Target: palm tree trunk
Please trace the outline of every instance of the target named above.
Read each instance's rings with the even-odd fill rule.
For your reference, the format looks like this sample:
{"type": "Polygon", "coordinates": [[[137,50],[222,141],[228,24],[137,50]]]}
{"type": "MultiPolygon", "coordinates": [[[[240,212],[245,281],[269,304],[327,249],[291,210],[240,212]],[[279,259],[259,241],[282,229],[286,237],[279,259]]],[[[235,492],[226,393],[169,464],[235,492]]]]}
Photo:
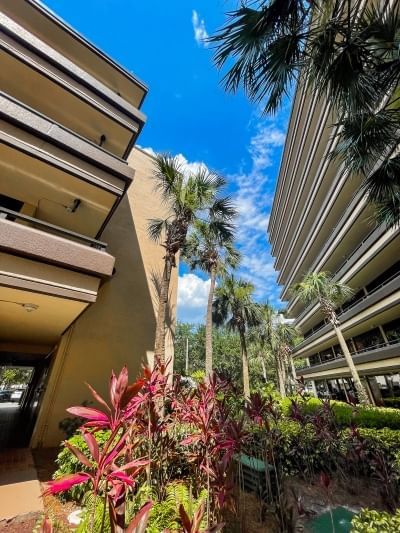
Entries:
{"type": "Polygon", "coordinates": [[[281,357],[279,353],[278,353],[276,357],[276,365],[278,381],[279,391],[282,397],[286,397],[286,393],[285,382],[284,373],[283,362],[281,361],[281,357]]]}
{"type": "Polygon", "coordinates": [[[165,363],[165,341],[166,323],[167,309],[169,297],[169,290],[172,268],[172,258],[167,254],[165,258],[163,276],[160,290],[159,301],[156,325],[155,344],[154,354],[155,362],[158,360],[163,364],[165,363]]]}
{"type": "Polygon", "coordinates": [[[361,381],[353,360],[348,348],[347,344],[340,329],[337,325],[333,324],[334,329],[348,366],[353,379],[360,403],[366,405],[371,405],[368,395],[361,381]]]}
{"type": "Polygon", "coordinates": [[[210,273],[210,286],[208,298],[207,311],[206,317],[205,340],[205,361],[206,379],[212,374],[213,368],[213,357],[212,334],[212,306],[216,281],[216,270],[213,266],[210,273]]]}
{"type": "Polygon", "coordinates": [[[240,332],[241,353],[242,357],[243,377],[243,384],[244,396],[246,400],[250,398],[250,390],[249,375],[248,358],[246,342],[245,336],[243,332],[240,332]]]}
{"type": "Polygon", "coordinates": [[[265,363],[262,355],[260,355],[260,359],[262,370],[262,372],[265,383],[269,382],[268,381],[266,369],[265,363]]]}

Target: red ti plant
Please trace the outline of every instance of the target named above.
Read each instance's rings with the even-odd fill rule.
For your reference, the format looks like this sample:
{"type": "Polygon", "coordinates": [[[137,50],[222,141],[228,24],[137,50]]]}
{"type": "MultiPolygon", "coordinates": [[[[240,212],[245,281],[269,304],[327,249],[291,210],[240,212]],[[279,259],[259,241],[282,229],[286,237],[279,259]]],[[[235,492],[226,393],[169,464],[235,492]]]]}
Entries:
{"type": "MultiPolygon", "coordinates": [[[[86,457],[82,452],[66,441],[65,444],[76,457],[85,469],[83,471],[48,482],[48,486],[44,494],[55,494],[69,490],[72,486],[82,483],[90,482],[95,496],[102,496],[108,504],[112,532],[119,533],[125,531],[129,532],[140,531],[131,525],[125,528],[125,502],[127,490],[135,487],[137,477],[148,463],[148,458],[141,458],[133,459],[133,453],[137,443],[132,432],[132,417],[138,409],[143,398],[137,396],[144,383],[140,380],[129,386],[127,368],[124,367],[117,378],[112,371],[110,382],[110,405],[89,385],[90,390],[94,398],[104,407],[105,411],[81,406],[69,408],[68,412],[81,417],[86,421],[81,429],[85,441],[90,453],[90,458],[86,457]],[[100,450],[94,434],[100,429],[110,430],[110,436],[100,450]]],[[[142,513],[142,523],[150,510],[149,504],[142,513]]]]}
{"type": "Polygon", "coordinates": [[[203,473],[209,496],[207,502],[207,523],[210,523],[210,504],[212,501],[214,508],[214,514],[219,514],[222,508],[232,500],[232,490],[233,486],[230,479],[230,465],[235,453],[239,453],[242,439],[244,435],[243,430],[243,421],[235,422],[230,419],[228,410],[223,399],[223,394],[227,392],[227,383],[219,380],[214,373],[206,382],[201,382],[196,389],[187,396],[182,396],[176,399],[173,405],[179,419],[191,425],[194,431],[180,443],[184,446],[188,446],[191,451],[191,459],[198,467],[197,471],[203,473]]]}

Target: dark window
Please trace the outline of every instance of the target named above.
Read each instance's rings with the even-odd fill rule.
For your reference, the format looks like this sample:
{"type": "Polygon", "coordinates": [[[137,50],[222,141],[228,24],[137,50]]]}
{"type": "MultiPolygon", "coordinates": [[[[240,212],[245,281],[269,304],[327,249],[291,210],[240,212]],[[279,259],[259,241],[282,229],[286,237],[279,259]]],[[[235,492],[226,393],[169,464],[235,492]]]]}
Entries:
{"type": "MultiPolygon", "coordinates": [[[[10,210],[17,212],[19,212],[24,204],[25,203],[18,200],[8,196],[0,194],[0,207],[3,207],[10,210]]],[[[0,216],[9,220],[15,220],[15,217],[0,212],[0,216]]]]}
{"type": "Polygon", "coordinates": [[[322,362],[325,362],[333,360],[335,358],[331,347],[329,349],[322,351],[319,354],[322,362]]]}
{"type": "Polygon", "coordinates": [[[371,330],[353,338],[354,343],[357,351],[365,350],[384,343],[384,340],[380,331],[379,328],[376,328],[371,330]]]}
{"type": "Polygon", "coordinates": [[[394,342],[398,340],[400,341],[400,319],[397,319],[393,321],[383,325],[383,328],[389,342],[394,342]]]}
{"type": "Polygon", "coordinates": [[[310,355],[309,360],[310,366],[318,365],[321,362],[318,354],[316,354],[311,356],[310,355]]]}
{"type": "Polygon", "coordinates": [[[345,311],[354,304],[361,300],[365,295],[364,291],[362,290],[361,290],[356,293],[348,300],[344,303],[342,304],[341,309],[343,313],[345,311]]]}

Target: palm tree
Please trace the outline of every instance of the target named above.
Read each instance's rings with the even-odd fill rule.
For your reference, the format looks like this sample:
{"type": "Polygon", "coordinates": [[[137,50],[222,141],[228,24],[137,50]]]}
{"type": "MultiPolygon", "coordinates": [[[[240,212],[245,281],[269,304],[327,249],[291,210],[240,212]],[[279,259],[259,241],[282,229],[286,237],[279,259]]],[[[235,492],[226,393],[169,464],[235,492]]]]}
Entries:
{"type": "Polygon", "coordinates": [[[400,157],[398,153],[400,114],[399,96],[400,64],[398,57],[400,26],[400,7],[398,2],[367,2],[367,7],[360,7],[360,3],[347,0],[243,0],[239,8],[230,13],[226,25],[209,40],[215,45],[215,62],[219,69],[228,63],[230,67],[223,79],[226,90],[236,92],[241,85],[251,100],[265,104],[265,113],[275,113],[297,80],[307,84],[310,91],[330,102],[338,119],[339,130],[337,147],[333,155],[341,156],[350,172],[362,174],[364,188],[371,202],[375,203],[377,220],[391,225],[400,223],[400,157]]]}
{"type": "Polygon", "coordinates": [[[352,289],[344,284],[334,281],[327,272],[309,272],[301,282],[294,285],[293,290],[298,297],[305,302],[309,303],[316,300],[320,303],[321,310],[326,319],[332,324],[340,346],[344,355],[355,385],[360,403],[365,404],[371,404],[368,395],[361,381],[358,373],[341,330],[340,325],[335,309],[353,294],[352,289]]]}
{"type": "Polygon", "coordinates": [[[250,331],[250,339],[260,347],[260,351],[264,353],[264,357],[271,356],[274,363],[278,388],[282,397],[286,396],[288,384],[288,375],[287,368],[289,364],[291,352],[296,340],[299,336],[297,330],[283,319],[281,314],[277,313],[272,306],[267,303],[260,307],[261,321],[250,331]]]}
{"type": "MultiPolygon", "coordinates": [[[[290,364],[292,376],[292,382],[295,383],[296,379],[296,374],[291,354],[294,347],[299,336],[299,334],[295,327],[283,320],[278,319],[273,330],[273,339],[274,349],[279,386],[281,395],[285,398],[289,384],[288,373],[288,367],[290,364]]],[[[277,318],[281,316],[278,314],[277,318]]]]}
{"type": "Polygon", "coordinates": [[[247,400],[250,396],[250,386],[249,377],[248,356],[246,340],[246,333],[248,328],[256,326],[260,321],[260,306],[253,301],[254,287],[252,284],[241,279],[236,279],[232,274],[223,278],[221,285],[216,289],[215,294],[216,297],[213,304],[213,315],[214,323],[218,326],[226,325],[230,329],[239,332],[243,372],[243,381],[244,395],[247,400]]]}
{"type": "Polygon", "coordinates": [[[162,198],[169,210],[170,214],[166,219],[153,219],[149,221],[148,230],[149,237],[156,242],[160,242],[165,250],[163,275],[160,285],[159,303],[156,324],[155,347],[154,353],[155,359],[165,363],[165,338],[166,320],[169,297],[169,289],[172,269],[176,267],[176,256],[183,248],[189,230],[199,215],[205,211],[209,211],[213,217],[222,216],[221,210],[225,207],[217,198],[219,190],[225,185],[225,179],[203,167],[187,176],[178,158],[167,155],[158,155],[155,161],[154,177],[156,190],[160,192],[162,198]]]}
{"type": "Polygon", "coordinates": [[[210,279],[210,286],[207,306],[205,336],[206,334],[205,351],[205,364],[206,376],[209,376],[213,370],[212,337],[212,306],[214,295],[217,276],[225,272],[227,267],[234,268],[238,265],[240,254],[234,247],[233,243],[234,235],[234,227],[228,220],[232,219],[238,212],[232,207],[228,198],[225,198],[221,200],[222,206],[217,219],[214,215],[208,221],[198,220],[193,224],[193,230],[188,238],[183,251],[183,256],[189,265],[191,269],[199,268],[208,274],[210,279]]]}

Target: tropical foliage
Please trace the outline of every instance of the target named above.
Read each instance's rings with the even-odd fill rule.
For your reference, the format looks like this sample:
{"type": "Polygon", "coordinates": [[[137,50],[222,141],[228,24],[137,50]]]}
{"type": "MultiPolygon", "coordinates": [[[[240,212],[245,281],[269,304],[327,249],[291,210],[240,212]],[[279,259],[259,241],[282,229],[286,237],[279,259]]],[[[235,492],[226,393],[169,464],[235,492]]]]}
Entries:
{"type": "Polygon", "coordinates": [[[249,328],[256,326],[261,321],[260,306],[254,302],[253,298],[254,288],[252,284],[240,279],[235,279],[233,275],[224,277],[222,284],[216,289],[216,298],[213,305],[213,317],[214,321],[217,326],[225,325],[233,331],[237,331],[239,335],[243,372],[243,388],[245,397],[249,399],[250,393],[249,367],[246,335],[249,328]]]}
{"type": "Polygon", "coordinates": [[[369,404],[370,402],[368,395],[361,381],[357,370],[341,330],[339,321],[335,308],[348,299],[353,293],[351,288],[340,282],[334,281],[332,277],[326,272],[310,272],[304,276],[303,280],[293,286],[293,291],[300,299],[307,303],[317,301],[326,320],[330,322],[334,330],[354,382],[360,403],[369,404]]]}
{"type": "Polygon", "coordinates": [[[209,274],[210,284],[206,316],[205,361],[205,369],[207,377],[213,370],[212,337],[212,307],[217,276],[226,273],[227,269],[233,269],[237,267],[240,257],[239,253],[234,246],[234,227],[231,222],[226,221],[235,217],[236,212],[229,204],[229,200],[225,199],[221,202],[226,206],[215,216],[211,211],[209,221],[197,220],[193,226],[193,230],[189,236],[183,249],[183,258],[189,265],[192,270],[198,268],[209,274]]]}
{"type": "Polygon", "coordinates": [[[284,98],[291,93],[296,82],[301,81],[310,93],[327,102],[332,108],[336,117],[337,144],[330,155],[342,158],[349,175],[361,174],[363,187],[370,201],[374,203],[376,220],[392,225],[400,223],[400,159],[398,154],[400,111],[398,90],[400,77],[399,44],[400,40],[400,10],[398,2],[369,2],[365,4],[342,0],[290,0],[246,0],[235,10],[229,13],[226,25],[210,39],[216,47],[215,60],[217,67],[229,66],[223,80],[226,89],[236,92],[241,86],[250,99],[263,105],[266,113],[274,113],[282,104],[284,98]]]}
{"type": "Polygon", "coordinates": [[[228,198],[220,198],[218,194],[225,184],[225,180],[221,176],[209,171],[204,167],[199,168],[195,173],[185,171],[179,158],[166,155],[158,155],[155,161],[155,169],[153,176],[156,191],[160,194],[168,212],[168,216],[164,219],[153,219],[149,221],[148,228],[149,237],[162,245],[165,251],[164,260],[164,268],[161,280],[159,280],[159,297],[155,341],[155,358],[165,363],[165,341],[168,316],[169,292],[172,269],[176,267],[177,255],[184,247],[189,230],[202,213],[208,212],[210,218],[222,221],[229,220],[233,215],[234,211],[228,198]]]}

